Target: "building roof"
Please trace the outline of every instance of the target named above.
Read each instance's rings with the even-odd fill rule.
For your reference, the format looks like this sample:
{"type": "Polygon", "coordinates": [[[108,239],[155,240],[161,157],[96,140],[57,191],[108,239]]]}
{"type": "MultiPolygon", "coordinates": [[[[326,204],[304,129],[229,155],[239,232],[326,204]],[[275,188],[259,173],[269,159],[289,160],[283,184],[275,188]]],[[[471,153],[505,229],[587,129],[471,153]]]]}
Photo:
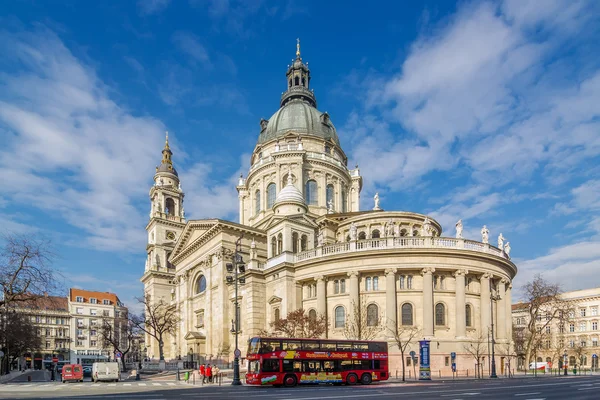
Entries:
{"type": "Polygon", "coordinates": [[[50,296],[46,294],[42,295],[27,294],[19,297],[14,305],[15,308],[20,309],[41,310],[64,311],[68,311],[68,303],[66,297],[50,296]]]}
{"type": "Polygon", "coordinates": [[[288,173],[287,184],[277,195],[275,202],[276,206],[278,204],[291,202],[294,203],[298,203],[305,206],[305,202],[304,197],[300,191],[295,187],[292,181],[292,176],[291,171],[288,173]]]}
{"type": "Polygon", "coordinates": [[[76,297],[83,297],[83,303],[90,303],[90,298],[94,298],[98,300],[98,303],[102,304],[103,300],[109,300],[111,305],[117,305],[121,306],[122,304],[116,294],[108,292],[89,291],[75,288],[71,288],[69,291],[69,302],[76,302],[76,297]]]}

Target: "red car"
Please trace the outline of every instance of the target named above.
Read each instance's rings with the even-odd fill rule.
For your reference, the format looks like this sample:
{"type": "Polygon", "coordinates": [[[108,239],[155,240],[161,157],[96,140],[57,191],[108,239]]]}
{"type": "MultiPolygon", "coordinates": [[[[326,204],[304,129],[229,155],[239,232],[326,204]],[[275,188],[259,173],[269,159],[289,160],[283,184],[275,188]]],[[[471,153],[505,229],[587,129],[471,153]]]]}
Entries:
{"type": "Polygon", "coordinates": [[[62,371],[62,382],[64,383],[68,381],[83,382],[83,369],[82,365],[78,364],[68,364],[63,366],[62,371]]]}

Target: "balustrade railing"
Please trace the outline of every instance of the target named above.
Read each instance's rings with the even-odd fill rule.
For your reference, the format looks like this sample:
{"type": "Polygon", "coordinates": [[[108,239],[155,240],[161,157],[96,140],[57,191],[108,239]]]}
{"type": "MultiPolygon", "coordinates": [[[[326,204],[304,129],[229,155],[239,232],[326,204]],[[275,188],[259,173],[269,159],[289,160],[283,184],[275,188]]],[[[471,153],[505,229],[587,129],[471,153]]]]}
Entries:
{"type": "MultiPolygon", "coordinates": [[[[294,262],[298,262],[310,259],[329,255],[388,248],[406,249],[415,248],[427,248],[462,249],[491,254],[510,259],[503,251],[491,245],[464,239],[440,237],[422,237],[396,237],[359,240],[322,246],[295,254],[294,262]]],[[[273,266],[277,264],[279,260],[270,259],[268,263],[267,267],[273,266]]]]}

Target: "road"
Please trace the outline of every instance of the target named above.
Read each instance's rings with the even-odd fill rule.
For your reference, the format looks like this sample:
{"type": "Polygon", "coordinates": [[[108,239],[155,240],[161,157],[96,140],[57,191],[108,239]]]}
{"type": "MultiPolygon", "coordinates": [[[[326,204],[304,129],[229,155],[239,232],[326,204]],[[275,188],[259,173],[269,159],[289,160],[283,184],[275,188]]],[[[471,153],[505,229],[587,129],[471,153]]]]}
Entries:
{"type": "Polygon", "coordinates": [[[192,399],[196,398],[220,400],[227,399],[261,400],[298,400],[321,399],[326,400],[379,398],[384,399],[455,400],[482,399],[541,400],[600,400],[600,376],[581,377],[571,376],[565,377],[526,378],[477,381],[457,381],[422,383],[381,383],[368,386],[316,386],[289,388],[215,386],[195,386],[181,382],[153,382],[149,381],[109,383],[75,383],[71,384],[53,383],[13,383],[0,386],[0,399],[61,399],[78,400],[82,399],[97,400],[113,399],[120,400],[143,400],[192,399]]]}

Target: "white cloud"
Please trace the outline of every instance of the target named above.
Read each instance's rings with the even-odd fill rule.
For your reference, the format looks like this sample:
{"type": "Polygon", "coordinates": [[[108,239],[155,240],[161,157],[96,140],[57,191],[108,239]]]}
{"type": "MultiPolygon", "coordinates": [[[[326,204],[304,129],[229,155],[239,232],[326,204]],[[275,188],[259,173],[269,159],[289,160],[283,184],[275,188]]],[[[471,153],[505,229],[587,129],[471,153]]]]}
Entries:
{"type": "Polygon", "coordinates": [[[206,49],[200,42],[200,38],[193,34],[188,32],[178,31],[173,34],[172,39],[173,43],[179,48],[179,50],[186,54],[195,62],[199,62],[206,66],[210,63],[210,58],[206,49]]]}
{"type": "Polygon", "coordinates": [[[150,15],[159,13],[168,7],[171,0],[138,0],[137,4],[139,11],[141,15],[150,15]]]}

